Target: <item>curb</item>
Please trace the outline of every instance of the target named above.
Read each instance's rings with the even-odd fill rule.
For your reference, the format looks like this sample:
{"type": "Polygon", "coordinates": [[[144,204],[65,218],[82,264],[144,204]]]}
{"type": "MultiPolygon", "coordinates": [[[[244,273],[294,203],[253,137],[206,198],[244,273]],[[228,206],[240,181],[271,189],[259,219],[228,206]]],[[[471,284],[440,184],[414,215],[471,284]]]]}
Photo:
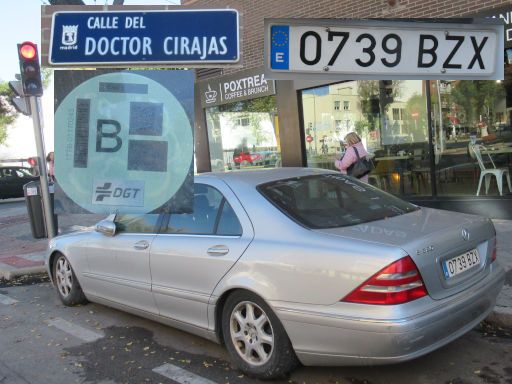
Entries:
{"type": "Polygon", "coordinates": [[[512,309],[505,307],[500,307],[496,306],[493,311],[485,320],[486,321],[491,324],[499,327],[512,328],[512,309]]]}
{"type": "Polygon", "coordinates": [[[0,269],[0,279],[6,280],[8,281],[12,279],[21,275],[26,275],[37,274],[46,272],[46,269],[44,265],[39,266],[30,267],[22,268],[10,268],[7,266],[2,266],[0,269]]]}
{"type": "Polygon", "coordinates": [[[486,320],[494,325],[502,327],[512,328],[512,306],[510,305],[512,302],[512,286],[506,283],[505,283],[501,291],[498,296],[495,306],[492,313],[488,316],[486,320]]]}

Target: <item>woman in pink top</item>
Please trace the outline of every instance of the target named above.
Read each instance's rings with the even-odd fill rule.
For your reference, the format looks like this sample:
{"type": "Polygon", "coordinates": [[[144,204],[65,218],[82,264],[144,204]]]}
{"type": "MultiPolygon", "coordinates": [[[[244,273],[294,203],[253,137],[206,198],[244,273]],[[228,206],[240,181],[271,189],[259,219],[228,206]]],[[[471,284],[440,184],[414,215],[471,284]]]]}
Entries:
{"type": "MultiPolygon", "coordinates": [[[[340,170],[344,174],[351,174],[349,169],[358,159],[354,148],[356,148],[360,158],[365,158],[369,159],[368,153],[364,147],[359,136],[356,133],[352,132],[346,135],[344,139],[345,146],[346,148],[345,153],[340,160],[335,160],[335,167],[340,170]]],[[[368,183],[368,175],[365,175],[361,177],[360,176],[359,180],[368,183]]]]}

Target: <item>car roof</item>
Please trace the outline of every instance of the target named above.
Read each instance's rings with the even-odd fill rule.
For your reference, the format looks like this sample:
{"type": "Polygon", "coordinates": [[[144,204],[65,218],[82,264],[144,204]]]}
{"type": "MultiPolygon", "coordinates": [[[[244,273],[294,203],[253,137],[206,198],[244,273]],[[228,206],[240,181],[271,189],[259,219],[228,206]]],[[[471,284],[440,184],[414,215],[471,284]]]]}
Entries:
{"type": "Polygon", "coordinates": [[[0,169],[23,169],[30,170],[30,168],[22,166],[17,166],[13,165],[13,166],[6,165],[2,165],[1,164],[0,169]]]}
{"type": "Polygon", "coordinates": [[[241,183],[255,186],[269,182],[282,179],[315,175],[330,173],[340,173],[324,169],[296,167],[283,167],[281,168],[274,168],[254,170],[245,170],[226,172],[217,172],[203,173],[195,176],[195,180],[198,182],[208,178],[217,178],[226,181],[228,184],[233,183],[241,183]]]}

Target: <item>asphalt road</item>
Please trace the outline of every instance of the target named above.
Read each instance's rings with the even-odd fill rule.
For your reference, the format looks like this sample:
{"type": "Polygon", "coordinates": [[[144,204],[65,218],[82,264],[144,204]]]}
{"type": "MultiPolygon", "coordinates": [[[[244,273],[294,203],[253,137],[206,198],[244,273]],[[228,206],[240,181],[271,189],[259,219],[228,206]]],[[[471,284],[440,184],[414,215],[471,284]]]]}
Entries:
{"type": "MultiPolygon", "coordinates": [[[[227,354],[221,346],[183,332],[97,304],[68,308],[61,304],[52,286],[44,280],[19,280],[0,285],[0,384],[53,383],[99,383],[103,384],[122,383],[186,383],[201,384],[224,383],[258,383],[259,381],[245,377],[231,367],[227,354]]],[[[287,379],[276,383],[304,384],[309,383],[372,384],[449,383],[458,384],[477,383],[512,384],[512,330],[492,328],[486,324],[482,325],[444,348],[411,362],[384,367],[324,368],[301,367],[287,379]]]]}

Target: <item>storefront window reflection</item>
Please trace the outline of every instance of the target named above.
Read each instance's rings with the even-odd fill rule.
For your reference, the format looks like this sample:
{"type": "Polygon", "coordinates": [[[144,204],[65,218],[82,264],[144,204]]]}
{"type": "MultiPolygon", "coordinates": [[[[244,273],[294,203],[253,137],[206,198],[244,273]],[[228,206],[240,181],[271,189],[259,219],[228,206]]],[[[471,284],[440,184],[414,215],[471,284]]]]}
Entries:
{"type": "Polygon", "coordinates": [[[206,118],[212,171],[226,171],[243,168],[254,168],[281,167],[281,155],[279,143],[278,118],[277,120],[275,96],[268,96],[260,98],[210,108],[206,109],[206,118]]]}
{"type": "Polygon", "coordinates": [[[343,155],[343,139],[348,132],[356,132],[361,138],[375,165],[375,169],[369,177],[370,183],[389,192],[402,195],[431,195],[430,176],[430,169],[425,88],[423,81],[377,81],[363,80],[346,82],[302,91],[302,100],[305,141],[308,167],[334,169],[334,161],[343,155]]]}
{"type": "Polygon", "coordinates": [[[504,195],[511,192],[508,187],[507,175],[512,165],[512,106],[507,99],[507,84],[500,81],[433,81],[431,83],[432,105],[434,118],[434,139],[437,188],[438,195],[504,195]]]}

